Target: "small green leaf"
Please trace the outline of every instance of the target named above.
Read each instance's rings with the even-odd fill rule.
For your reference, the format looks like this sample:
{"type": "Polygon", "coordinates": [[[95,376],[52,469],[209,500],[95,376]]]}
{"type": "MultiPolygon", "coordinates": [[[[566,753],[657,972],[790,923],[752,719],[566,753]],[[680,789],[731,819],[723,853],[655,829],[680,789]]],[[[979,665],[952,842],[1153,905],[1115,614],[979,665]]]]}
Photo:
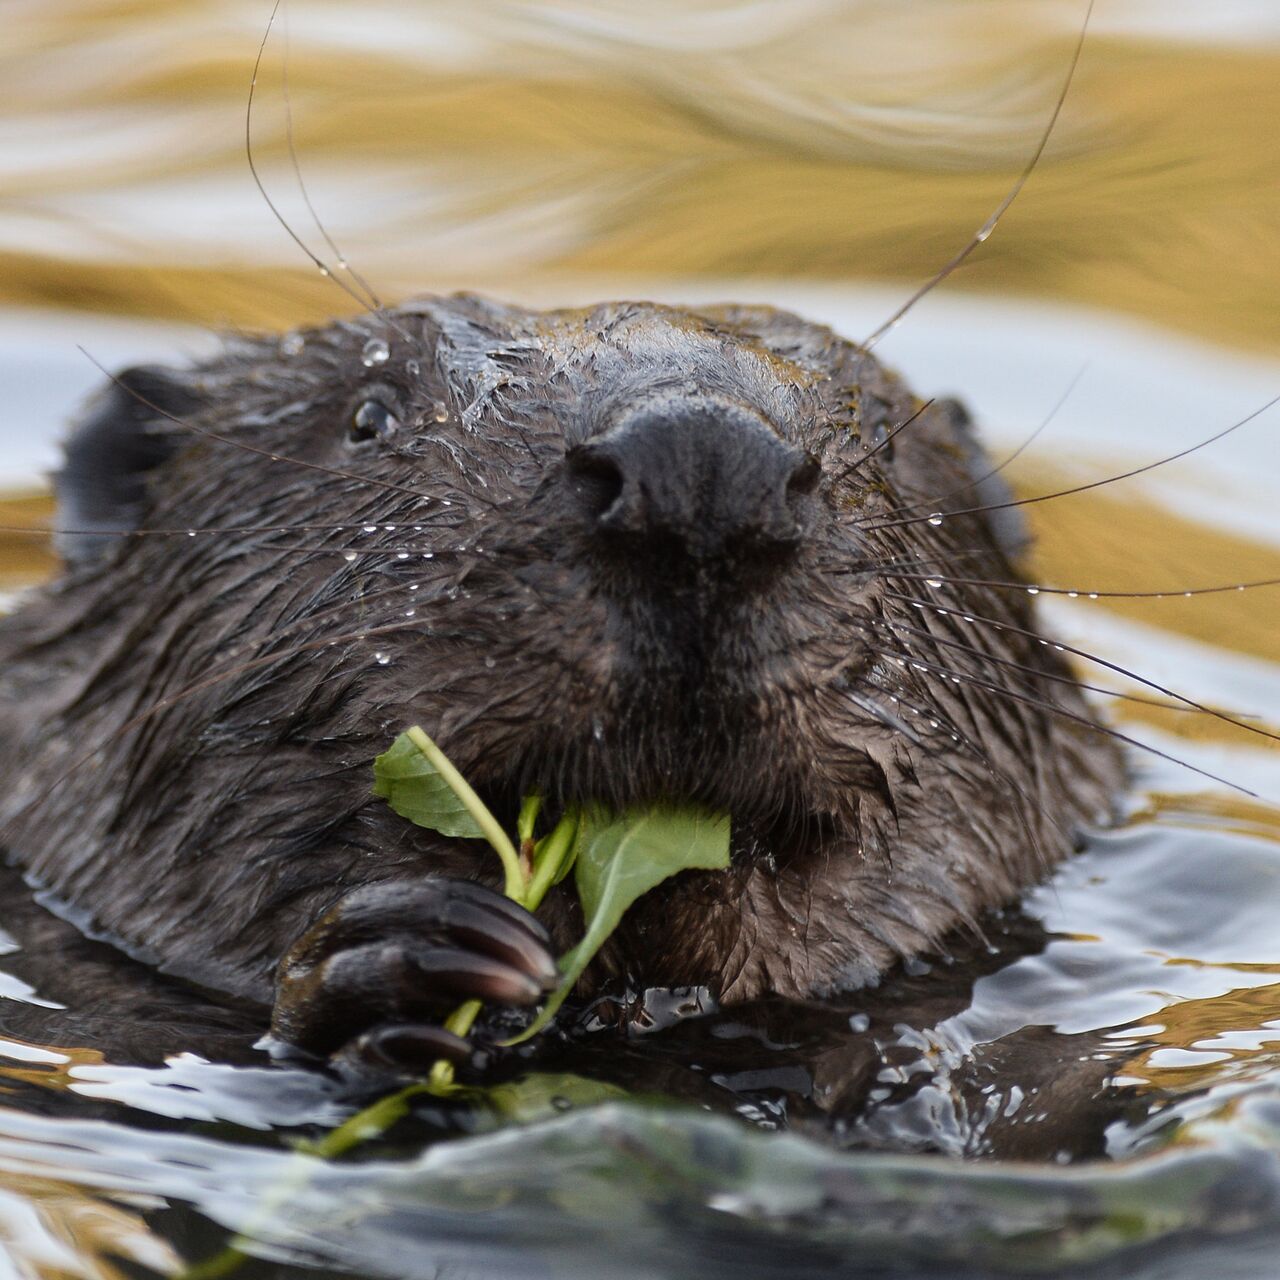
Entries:
{"type": "Polygon", "coordinates": [[[635,900],[668,877],[689,869],[724,870],[730,863],[730,825],[728,817],[695,810],[657,807],[629,812],[617,818],[598,813],[582,814],[575,868],[575,878],[587,928],[582,941],[559,961],[563,979],[536,1020],[517,1040],[529,1038],[549,1023],[589,963],[635,900]]]}
{"type": "Polygon", "coordinates": [[[452,788],[406,733],[401,733],[387,751],[375,758],[374,765],[374,794],[387,800],[396,813],[422,827],[437,831],[447,836],[475,839],[485,839],[485,833],[452,788]]]}

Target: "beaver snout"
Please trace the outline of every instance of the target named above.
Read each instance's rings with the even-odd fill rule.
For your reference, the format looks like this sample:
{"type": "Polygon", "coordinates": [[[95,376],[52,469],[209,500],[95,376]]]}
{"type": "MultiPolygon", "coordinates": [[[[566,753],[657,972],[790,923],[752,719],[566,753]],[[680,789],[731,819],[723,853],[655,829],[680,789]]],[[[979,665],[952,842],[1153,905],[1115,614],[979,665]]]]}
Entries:
{"type": "Polygon", "coordinates": [[[760,414],[740,404],[707,396],[672,396],[648,400],[622,417],[604,433],[570,450],[566,458],[570,489],[594,536],[603,542],[646,543],[704,560],[750,552],[790,550],[800,543],[809,524],[812,495],[821,474],[815,459],[784,441],[760,414]]]}

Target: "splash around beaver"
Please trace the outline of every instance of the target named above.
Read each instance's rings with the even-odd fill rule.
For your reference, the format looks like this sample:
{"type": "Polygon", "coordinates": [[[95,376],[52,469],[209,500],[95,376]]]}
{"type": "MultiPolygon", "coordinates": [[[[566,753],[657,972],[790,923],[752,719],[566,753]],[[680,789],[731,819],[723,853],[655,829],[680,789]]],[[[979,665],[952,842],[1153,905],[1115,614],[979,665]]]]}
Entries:
{"type": "Polygon", "coordinates": [[[1103,819],[1123,771],[1058,651],[1037,632],[1027,591],[1016,589],[1019,541],[996,478],[958,404],[922,402],[865,350],[781,310],[735,306],[687,311],[634,302],[541,313],[461,295],[433,299],[282,338],[239,339],[192,369],[134,369],[108,384],[71,436],[58,485],[65,573],[0,624],[0,760],[9,783],[0,810],[7,853],[59,914],[167,973],[270,1005],[279,1039],[323,1055],[357,1042],[410,1061],[468,1052],[437,1025],[461,998],[533,1006],[582,926],[569,885],[553,890],[535,920],[500,896],[495,865],[472,846],[411,827],[370,794],[370,762],[406,724],[422,723],[504,819],[534,790],[552,812],[570,804],[698,803],[732,816],[732,867],[678,875],[637,901],[578,989],[584,998],[619,987],[705,986],[724,1004],[765,996],[822,997],[858,988],[956,934],[983,935],[984,919],[1069,853],[1080,826],[1103,819]]]}

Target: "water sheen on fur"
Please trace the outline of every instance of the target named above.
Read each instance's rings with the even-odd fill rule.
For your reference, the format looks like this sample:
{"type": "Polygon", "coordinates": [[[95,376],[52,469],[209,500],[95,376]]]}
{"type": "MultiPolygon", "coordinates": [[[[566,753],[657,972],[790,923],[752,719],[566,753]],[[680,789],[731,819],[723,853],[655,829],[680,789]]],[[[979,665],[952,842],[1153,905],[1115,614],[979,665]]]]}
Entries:
{"type": "MultiPolygon", "coordinates": [[[[236,340],[211,362],[162,375],[185,427],[154,412],[141,415],[148,471],[121,520],[140,529],[281,528],[274,531],[102,539],[0,626],[0,817],[7,854],[84,928],[179,976],[266,1001],[279,955],[334,901],[363,883],[443,873],[499,882],[490,850],[415,829],[370,795],[370,762],[407,724],[422,723],[506,820],[525,790],[541,789],[552,812],[566,802],[695,802],[731,812],[735,835],[729,872],[683,874],[641,899],[588,976],[586,991],[623,974],[636,985],[707,984],[725,1000],[829,992],[862,984],[1010,900],[1069,851],[1076,827],[1103,814],[1121,769],[1106,739],[1033,703],[1090,716],[1053,647],[961,614],[1034,628],[1026,594],[886,578],[885,568],[998,581],[1017,577],[1008,531],[977,515],[870,530],[893,512],[974,507],[973,479],[989,469],[955,405],[934,404],[869,459],[865,454],[923,403],[872,358],[825,329],[774,309],[729,307],[687,312],[636,302],[544,313],[458,296],[306,332],[301,349],[273,338],[236,340]],[[698,395],[743,404],[822,466],[801,545],[776,561],[697,563],[655,546],[602,548],[583,520],[564,455],[655,398],[698,395]],[[351,417],[372,396],[402,424],[387,441],[348,442],[351,417]],[[239,449],[237,443],[379,482],[367,483],[239,449]],[[384,364],[361,359],[370,339],[390,344],[384,364]],[[933,600],[959,613],[920,609],[894,596],[933,600]],[[973,651],[930,645],[919,629],[973,651]]],[[[563,947],[581,925],[567,884],[539,912],[563,947]]]]}

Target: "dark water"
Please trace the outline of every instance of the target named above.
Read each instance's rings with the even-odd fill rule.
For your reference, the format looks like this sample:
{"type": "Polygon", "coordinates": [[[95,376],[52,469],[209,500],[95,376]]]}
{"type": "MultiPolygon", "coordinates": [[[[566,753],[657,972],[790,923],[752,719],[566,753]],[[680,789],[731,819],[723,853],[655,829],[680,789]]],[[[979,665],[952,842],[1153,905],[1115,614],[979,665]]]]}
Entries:
{"type": "MultiPolygon", "coordinates": [[[[966,943],[834,1005],[761,1005],[677,1022],[695,997],[643,996],[652,1028],[619,1038],[608,1005],[498,1088],[444,1102],[417,1096],[384,1132],[335,1161],[302,1152],[356,1109],[327,1076],[271,1063],[256,1046],[265,1014],[162,980],[43,912],[10,872],[0,878],[0,1278],[177,1274],[243,1236],[243,1276],[927,1276],[1272,1277],[1280,1272],[1280,779],[1274,746],[1213,721],[1130,706],[1110,709],[1123,731],[1253,791],[1259,799],[1140,755],[1127,820],[988,926],[989,947],[966,943]]],[[[776,300],[857,336],[868,332],[982,220],[1027,152],[1054,93],[1078,13],[1025,4],[510,4],[494,2],[337,9],[297,4],[289,16],[295,132],[316,199],[351,254],[391,293],[464,284],[544,302],[632,293],[776,300]]],[[[1280,389],[1274,209],[1280,163],[1269,140],[1280,69],[1270,8],[1119,4],[1100,9],[1056,151],[972,270],[913,314],[882,348],[923,393],[962,392],[1002,454],[1030,434],[1084,366],[1081,381],[1017,475],[1023,493],[1174,452],[1250,413],[1280,389]]],[[[13,2],[3,69],[16,94],[0,137],[0,447],[6,488],[36,481],[65,412],[101,377],[75,345],[111,366],[201,349],[211,324],[287,324],[346,305],[305,267],[246,181],[239,145],[248,68],[266,16],[215,3],[32,5],[13,2]]],[[[1043,580],[1081,588],[1170,589],[1280,574],[1274,414],[1178,468],[1033,510],[1043,580]]],[[[1273,594],[1143,602],[1053,601],[1046,612],[1063,638],[1198,699],[1280,724],[1280,619],[1273,594]]],[[[278,63],[263,83],[263,160],[287,187],[278,63]]],[[[17,587],[47,571],[39,541],[0,541],[0,586],[17,587]]],[[[12,503],[13,522],[38,519],[39,505],[12,503]]]]}

